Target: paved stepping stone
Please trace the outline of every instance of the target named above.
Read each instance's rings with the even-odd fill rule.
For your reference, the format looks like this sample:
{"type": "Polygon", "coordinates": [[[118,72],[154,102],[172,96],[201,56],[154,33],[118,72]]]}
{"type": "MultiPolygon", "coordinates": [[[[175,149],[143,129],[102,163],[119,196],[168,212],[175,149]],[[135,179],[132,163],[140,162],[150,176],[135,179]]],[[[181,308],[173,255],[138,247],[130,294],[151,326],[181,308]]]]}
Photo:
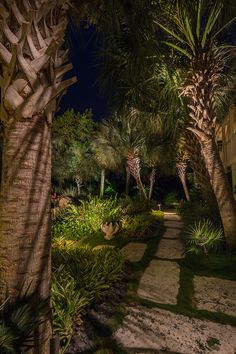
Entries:
{"type": "Polygon", "coordinates": [[[100,245],[98,245],[93,248],[95,250],[97,250],[105,248],[113,248],[116,246],[112,245],[102,244],[100,245]]]}
{"type": "Polygon", "coordinates": [[[158,303],[169,304],[176,304],[179,287],[179,265],[175,262],[156,260],[152,260],[149,265],[146,269],[140,281],[138,292],[138,296],[145,299],[153,301],[158,303]]]}
{"type": "Polygon", "coordinates": [[[164,234],[163,233],[163,238],[179,238],[180,236],[180,230],[172,229],[168,228],[164,234]]]}
{"type": "Polygon", "coordinates": [[[124,348],[127,353],[158,353],[158,350],[166,352],[170,352],[182,354],[194,354],[198,353],[211,354],[234,354],[236,351],[236,327],[221,324],[205,320],[201,320],[173,313],[169,311],[157,308],[147,308],[143,306],[134,305],[126,307],[128,312],[122,324],[118,329],[113,336],[117,343],[124,348]]]}
{"type": "Polygon", "coordinates": [[[198,276],[194,276],[194,298],[195,304],[198,309],[202,309],[210,311],[218,312],[222,312],[229,315],[236,316],[236,281],[228,280],[217,278],[204,277],[198,276]]]}
{"type": "Polygon", "coordinates": [[[130,242],[132,243],[128,243],[123,249],[122,247],[122,253],[124,254],[125,258],[131,262],[139,262],[142,258],[147,247],[147,245],[142,243],[138,243],[130,242]]]}
{"type": "Polygon", "coordinates": [[[165,212],[164,215],[164,220],[177,221],[181,221],[181,218],[178,214],[170,212],[165,212]]]}
{"type": "Polygon", "coordinates": [[[171,259],[179,259],[184,258],[184,254],[185,250],[183,243],[179,240],[175,240],[161,239],[158,246],[158,249],[155,255],[156,256],[160,258],[171,259]]]}
{"type": "Polygon", "coordinates": [[[177,221],[169,220],[164,222],[164,226],[168,228],[175,228],[179,229],[183,227],[184,225],[185,224],[181,221],[177,221]]]}

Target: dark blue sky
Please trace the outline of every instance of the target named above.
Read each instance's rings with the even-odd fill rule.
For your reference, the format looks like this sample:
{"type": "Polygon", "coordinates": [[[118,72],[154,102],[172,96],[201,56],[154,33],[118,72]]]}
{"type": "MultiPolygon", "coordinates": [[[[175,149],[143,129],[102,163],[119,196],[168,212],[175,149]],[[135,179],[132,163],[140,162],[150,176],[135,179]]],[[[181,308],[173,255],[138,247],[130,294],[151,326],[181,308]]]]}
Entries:
{"type": "Polygon", "coordinates": [[[78,30],[70,25],[68,30],[68,34],[70,45],[70,60],[73,65],[73,70],[68,76],[76,75],[78,82],[69,88],[67,92],[63,97],[60,103],[60,110],[57,114],[62,114],[67,108],[74,108],[76,111],[83,112],[87,107],[92,109],[95,120],[100,120],[108,115],[108,95],[104,94],[102,95],[98,88],[97,81],[99,74],[99,70],[97,64],[97,57],[99,48],[101,44],[101,41],[93,28],[78,30]]]}

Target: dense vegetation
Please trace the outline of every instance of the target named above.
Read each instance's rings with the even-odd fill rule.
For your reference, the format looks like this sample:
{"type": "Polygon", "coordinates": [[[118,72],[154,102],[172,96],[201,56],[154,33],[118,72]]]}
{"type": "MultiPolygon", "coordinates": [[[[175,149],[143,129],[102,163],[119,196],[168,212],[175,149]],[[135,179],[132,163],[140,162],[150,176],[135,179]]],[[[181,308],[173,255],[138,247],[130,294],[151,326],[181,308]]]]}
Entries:
{"type": "Polygon", "coordinates": [[[226,113],[235,102],[235,41],[234,31],[236,6],[229,1],[194,0],[160,1],[143,0],[133,1],[120,0],[68,1],[28,1],[4,0],[0,6],[1,27],[0,34],[0,58],[1,120],[3,125],[2,168],[0,215],[1,246],[0,251],[0,352],[15,353],[28,350],[49,354],[51,333],[59,336],[62,352],[66,350],[72,336],[75,324],[80,322],[88,307],[102,297],[122,275],[125,263],[120,249],[130,240],[155,239],[156,231],[160,231],[162,218],[161,207],[176,207],[186,223],[187,262],[192,258],[196,264],[211,264],[211,256],[233,259],[236,239],[236,207],[233,192],[226,175],[218,149],[216,131],[226,113]],[[59,100],[66,89],[76,81],[76,77],[64,78],[71,69],[64,40],[69,18],[87,29],[91,24],[103,38],[98,58],[101,74],[97,81],[100,86],[115,93],[110,98],[110,116],[95,124],[91,109],[80,113],[70,109],[60,116],[54,117],[59,100]],[[175,183],[168,183],[169,176],[175,176],[175,183]],[[53,309],[53,329],[50,321],[53,309]]]}

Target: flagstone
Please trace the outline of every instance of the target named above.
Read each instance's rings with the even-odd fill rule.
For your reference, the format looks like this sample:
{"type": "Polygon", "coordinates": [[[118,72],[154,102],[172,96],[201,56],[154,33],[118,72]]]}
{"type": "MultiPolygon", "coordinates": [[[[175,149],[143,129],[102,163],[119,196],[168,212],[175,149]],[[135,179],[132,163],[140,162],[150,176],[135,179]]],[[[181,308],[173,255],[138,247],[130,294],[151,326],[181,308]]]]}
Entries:
{"type": "Polygon", "coordinates": [[[127,313],[123,322],[113,336],[118,345],[122,347],[128,353],[148,353],[169,352],[183,354],[194,354],[198,353],[213,354],[234,354],[236,351],[236,327],[221,324],[214,322],[192,318],[180,314],[176,314],[166,310],[158,308],[150,308],[138,305],[131,305],[126,307],[127,313]]]}
{"type": "Polygon", "coordinates": [[[194,303],[197,308],[200,309],[217,312],[221,312],[228,315],[236,316],[236,281],[222,279],[218,278],[208,277],[194,276],[194,303]]]}
{"type": "Polygon", "coordinates": [[[178,228],[177,230],[175,229],[168,228],[163,235],[163,238],[179,238],[180,236],[180,231],[178,228]]]}
{"type": "Polygon", "coordinates": [[[159,303],[168,304],[173,304],[173,305],[177,303],[177,298],[179,287],[179,274],[180,272],[178,264],[174,262],[157,260],[152,260],[142,276],[140,282],[138,292],[139,297],[159,303]]]}
{"type": "Polygon", "coordinates": [[[131,242],[132,243],[128,243],[125,247],[122,248],[122,252],[124,255],[125,259],[129,260],[131,262],[139,262],[142,258],[146,250],[147,246],[147,245],[143,243],[139,243],[131,242]]]}
{"type": "Polygon", "coordinates": [[[185,224],[181,221],[168,220],[164,222],[164,226],[168,228],[174,228],[181,229],[184,225],[185,224]]]}
{"type": "Polygon", "coordinates": [[[159,243],[157,251],[154,255],[160,258],[171,259],[179,259],[184,258],[184,254],[185,250],[184,245],[182,241],[177,239],[176,240],[166,239],[161,239],[161,241],[159,243]]]}

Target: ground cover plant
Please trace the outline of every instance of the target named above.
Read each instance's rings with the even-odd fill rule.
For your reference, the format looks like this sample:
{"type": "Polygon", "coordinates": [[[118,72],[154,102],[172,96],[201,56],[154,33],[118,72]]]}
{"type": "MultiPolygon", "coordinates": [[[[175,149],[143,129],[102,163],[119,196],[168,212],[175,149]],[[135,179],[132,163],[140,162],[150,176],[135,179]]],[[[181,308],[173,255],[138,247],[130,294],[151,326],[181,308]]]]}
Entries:
{"type": "Polygon", "coordinates": [[[62,352],[65,352],[71,340],[76,325],[80,324],[87,308],[106,294],[110,287],[121,278],[124,268],[124,259],[119,248],[126,244],[130,239],[139,239],[147,236],[153,237],[151,225],[155,224],[156,228],[161,230],[161,222],[163,218],[163,212],[152,209],[146,205],[141,208],[141,204],[130,199],[123,201],[116,198],[102,199],[95,197],[89,197],[88,201],[82,201],[80,205],[71,205],[60,212],[54,222],[53,228],[54,232],[52,242],[52,263],[53,267],[52,284],[52,299],[54,315],[53,327],[55,335],[59,335],[62,352]],[[119,222],[119,233],[113,240],[107,241],[100,229],[101,223],[106,222],[119,222]],[[101,245],[114,247],[100,247],[101,245]],[[135,210],[139,211],[136,215],[135,210]]]}
{"type": "Polygon", "coordinates": [[[117,249],[105,248],[97,250],[86,247],[77,247],[75,245],[68,247],[54,248],[52,254],[53,270],[52,293],[53,315],[53,326],[54,334],[59,336],[62,354],[69,344],[76,324],[81,323],[83,314],[84,316],[87,306],[104,296],[114,282],[120,279],[123,272],[124,262],[121,252],[117,249]]]}

